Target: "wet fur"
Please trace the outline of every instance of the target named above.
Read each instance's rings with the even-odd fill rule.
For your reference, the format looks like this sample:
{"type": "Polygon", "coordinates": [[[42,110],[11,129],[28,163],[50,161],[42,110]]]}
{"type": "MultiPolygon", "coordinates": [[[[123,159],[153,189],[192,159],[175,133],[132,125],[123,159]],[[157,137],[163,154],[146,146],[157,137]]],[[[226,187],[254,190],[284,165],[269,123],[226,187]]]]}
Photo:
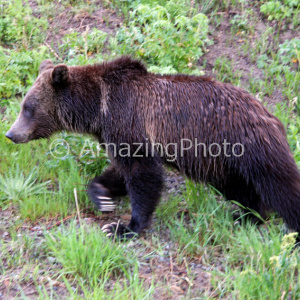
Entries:
{"type": "MultiPolygon", "coordinates": [[[[115,143],[120,150],[122,143],[140,143],[144,144],[139,153],[144,156],[147,147],[152,143],[160,143],[164,145],[171,143],[180,143],[181,138],[195,140],[208,146],[213,143],[223,144],[224,140],[231,144],[240,143],[244,145],[244,155],[240,157],[226,157],[223,152],[217,157],[208,156],[203,158],[203,148],[199,147],[195,158],[195,147],[172,162],[168,162],[168,157],[144,157],[140,158],[111,156],[112,166],[105,172],[90,183],[89,192],[91,198],[95,203],[97,195],[121,196],[128,193],[131,199],[132,209],[132,219],[128,227],[122,226],[121,234],[128,231],[140,232],[150,223],[152,214],[159,200],[163,184],[163,162],[174,166],[191,179],[211,184],[224,194],[227,199],[236,200],[246,207],[256,210],[263,216],[272,209],[278,213],[293,230],[300,231],[300,175],[290,150],[282,123],[274,116],[257,100],[247,92],[232,85],[215,81],[208,77],[202,77],[182,75],[168,75],[164,76],[148,73],[143,64],[128,57],[122,57],[113,61],[93,66],[68,67],[68,79],[62,79],[67,74],[55,74],[57,80],[53,83],[53,69],[45,63],[40,76],[43,83],[43,92],[46,98],[53,99],[51,114],[46,117],[51,124],[56,120],[56,131],[62,129],[95,135],[101,143],[115,143]]],[[[33,94],[39,92],[33,86],[33,94]]],[[[137,149],[133,146],[132,153],[137,149]]]]}

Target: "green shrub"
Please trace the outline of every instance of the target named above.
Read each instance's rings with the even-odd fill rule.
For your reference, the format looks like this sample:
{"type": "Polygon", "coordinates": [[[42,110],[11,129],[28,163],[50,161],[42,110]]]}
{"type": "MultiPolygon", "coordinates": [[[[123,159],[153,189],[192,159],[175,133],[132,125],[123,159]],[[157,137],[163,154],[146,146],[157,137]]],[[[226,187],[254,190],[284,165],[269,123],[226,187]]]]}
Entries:
{"type": "MultiPolygon", "coordinates": [[[[41,61],[49,56],[47,47],[42,45],[36,49],[32,50],[20,51],[15,51],[4,48],[0,46],[0,95],[1,98],[8,98],[17,94],[23,93],[27,90],[28,86],[31,86],[34,82],[38,74],[38,69],[41,61]]],[[[8,102],[4,99],[0,103],[3,105],[8,102]]]]}
{"type": "Polygon", "coordinates": [[[37,18],[34,16],[30,7],[28,4],[24,4],[22,0],[17,0],[13,1],[3,0],[0,7],[0,43],[13,44],[26,48],[24,49],[28,49],[30,45],[35,45],[43,41],[43,36],[40,29],[46,30],[48,26],[47,20],[42,18],[37,18]]]}
{"type": "MultiPolygon", "coordinates": [[[[47,20],[42,18],[37,18],[33,15],[28,3],[24,4],[22,0],[10,1],[3,0],[0,9],[0,95],[1,98],[8,98],[14,95],[25,92],[27,86],[31,85],[36,77],[38,68],[41,61],[46,58],[46,53],[47,47],[40,44],[45,39],[41,29],[45,30],[48,26],[47,20]]],[[[1,100],[0,105],[4,105],[8,102],[5,99],[1,100]]]]}
{"type": "Polygon", "coordinates": [[[86,58],[93,53],[99,54],[102,50],[106,41],[107,37],[107,33],[97,29],[98,28],[93,28],[90,32],[86,31],[82,33],[74,31],[67,34],[63,37],[62,42],[60,48],[66,55],[68,59],[77,55],[81,54],[85,54],[86,58]]]}
{"type": "Polygon", "coordinates": [[[299,69],[300,55],[300,39],[294,38],[290,40],[286,40],[283,44],[280,44],[279,47],[278,54],[281,61],[284,64],[298,63],[298,67],[299,69]]]}
{"type": "Polygon", "coordinates": [[[297,280],[299,269],[299,259],[296,251],[292,251],[295,241],[295,233],[291,233],[283,237],[280,252],[265,258],[261,255],[255,260],[254,258],[251,265],[246,266],[244,270],[236,277],[234,284],[239,292],[239,299],[299,299],[300,295],[299,290],[299,284],[291,284],[292,282],[296,282],[297,280]]]}
{"type": "Polygon", "coordinates": [[[293,16],[295,14],[299,13],[300,4],[300,0],[285,0],[281,1],[268,1],[260,6],[260,11],[268,16],[268,20],[281,20],[285,18],[289,18],[293,16]]]}
{"type": "Polygon", "coordinates": [[[188,15],[190,11],[180,6],[173,1],[169,1],[165,6],[157,5],[140,4],[134,8],[129,17],[128,27],[121,28],[118,32],[116,37],[119,45],[119,52],[128,54],[129,53],[145,60],[149,65],[153,65],[161,67],[170,67],[174,69],[178,72],[189,72],[198,58],[202,55],[205,44],[209,43],[208,34],[208,19],[203,13],[188,15]]]}

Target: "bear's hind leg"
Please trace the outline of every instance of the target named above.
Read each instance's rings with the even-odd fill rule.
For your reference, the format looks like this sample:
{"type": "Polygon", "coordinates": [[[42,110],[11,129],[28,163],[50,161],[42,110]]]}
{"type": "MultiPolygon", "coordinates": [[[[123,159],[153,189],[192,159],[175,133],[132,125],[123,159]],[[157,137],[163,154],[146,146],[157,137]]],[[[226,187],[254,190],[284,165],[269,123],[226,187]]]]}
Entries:
{"type": "Polygon", "coordinates": [[[115,205],[112,199],[118,197],[126,196],[127,192],[124,177],[116,170],[114,166],[107,168],[102,175],[93,179],[90,183],[87,191],[90,199],[94,204],[100,211],[114,211],[115,205]]]}
{"type": "Polygon", "coordinates": [[[234,213],[233,217],[235,221],[241,222],[245,221],[249,221],[254,224],[260,224],[263,222],[262,220],[267,218],[267,213],[269,210],[263,203],[259,194],[257,194],[251,181],[247,182],[242,176],[233,176],[230,178],[228,178],[223,192],[227,200],[234,200],[241,204],[245,208],[243,213],[234,213]],[[260,216],[259,218],[255,212],[257,212],[260,216]]]}

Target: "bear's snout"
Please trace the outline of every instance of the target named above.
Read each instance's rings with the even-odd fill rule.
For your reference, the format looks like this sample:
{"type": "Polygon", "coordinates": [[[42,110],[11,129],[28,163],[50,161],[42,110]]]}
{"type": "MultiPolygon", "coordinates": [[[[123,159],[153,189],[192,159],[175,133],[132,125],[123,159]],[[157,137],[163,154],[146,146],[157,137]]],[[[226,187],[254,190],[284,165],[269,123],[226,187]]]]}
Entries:
{"type": "Polygon", "coordinates": [[[18,134],[14,133],[12,129],[10,129],[5,135],[6,137],[16,144],[22,143],[26,143],[28,140],[28,136],[25,136],[21,134],[18,134]]]}
{"type": "Polygon", "coordinates": [[[7,138],[13,141],[13,133],[9,130],[5,135],[7,138]]]}
{"type": "Polygon", "coordinates": [[[12,130],[10,129],[5,135],[6,137],[15,143],[20,143],[20,138],[18,138],[18,135],[14,134],[12,130]]]}

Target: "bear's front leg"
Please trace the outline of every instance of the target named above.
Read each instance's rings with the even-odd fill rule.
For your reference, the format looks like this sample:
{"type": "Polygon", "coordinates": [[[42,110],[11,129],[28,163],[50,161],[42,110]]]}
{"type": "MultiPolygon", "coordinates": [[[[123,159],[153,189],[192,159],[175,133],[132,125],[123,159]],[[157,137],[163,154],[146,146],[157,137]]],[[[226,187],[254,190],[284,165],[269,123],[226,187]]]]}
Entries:
{"type": "Polygon", "coordinates": [[[127,190],[131,200],[132,212],[131,221],[127,227],[119,222],[105,225],[102,229],[110,237],[118,236],[122,239],[130,239],[137,235],[144,229],[150,225],[152,216],[160,198],[163,185],[163,167],[160,158],[147,157],[147,158],[136,159],[130,163],[130,166],[126,166],[122,170],[125,180],[127,190]]]}
{"type": "Polygon", "coordinates": [[[112,199],[118,197],[126,196],[127,194],[125,180],[121,173],[117,171],[117,170],[113,165],[104,171],[102,175],[93,179],[90,183],[87,191],[90,199],[94,204],[100,211],[114,211],[115,205],[112,199]]]}

